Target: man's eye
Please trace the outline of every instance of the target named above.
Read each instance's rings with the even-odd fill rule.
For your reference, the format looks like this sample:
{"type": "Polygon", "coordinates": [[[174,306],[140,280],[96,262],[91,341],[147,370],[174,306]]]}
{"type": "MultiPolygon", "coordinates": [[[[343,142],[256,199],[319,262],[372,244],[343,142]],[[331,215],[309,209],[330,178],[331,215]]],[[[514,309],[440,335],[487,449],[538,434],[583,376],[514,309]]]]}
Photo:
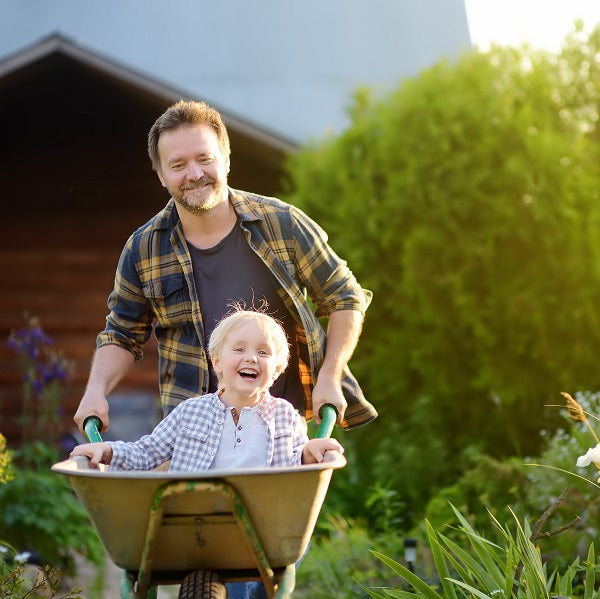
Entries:
{"type": "Polygon", "coordinates": [[[201,164],[209,164],[213,162],[214,162],[214,156],[209,156],[201,158],[199,160],[200,165],[201,164]]]}
{"type": "Polygon", "coordinates": [[[179,163],[171,165],[171,169],[174,170],[180,170],[182,169],[184,165],[179,163]]]}

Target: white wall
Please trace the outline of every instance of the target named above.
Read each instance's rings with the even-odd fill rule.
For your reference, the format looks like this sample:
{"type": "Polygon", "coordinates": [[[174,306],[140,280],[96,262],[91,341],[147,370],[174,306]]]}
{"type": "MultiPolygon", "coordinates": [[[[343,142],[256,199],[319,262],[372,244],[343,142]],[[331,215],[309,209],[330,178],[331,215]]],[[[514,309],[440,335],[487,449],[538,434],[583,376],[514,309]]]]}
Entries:
{"type": "Polygon", "coordinates": [[[471,46],[463,0],[214,0],[210,2],[199,0],[0,0],[0,60],[54,33],[59,33],[87,49],[175,88],[213,103],[233,114],[270,131],[298,142],[321,136],[329,130],[340,131],[346,124],[346,111],[353,89],[364,83],[382,92],[444,57],[454,57],[471,46]]]}

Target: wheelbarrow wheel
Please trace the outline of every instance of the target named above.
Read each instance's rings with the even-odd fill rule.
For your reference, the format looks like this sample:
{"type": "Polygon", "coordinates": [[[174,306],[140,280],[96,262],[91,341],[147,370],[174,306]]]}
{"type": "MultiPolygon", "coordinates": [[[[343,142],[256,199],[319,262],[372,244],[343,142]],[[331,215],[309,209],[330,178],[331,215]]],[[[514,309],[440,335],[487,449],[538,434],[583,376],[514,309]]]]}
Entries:
{"type": "Polygon", "coordinates": [[[185,577],[181,584],[178,597],[181,599],[227,599],[227,592],[226,587],[216,572],[208,570],[201,570],[192,573],[185,577]]]}

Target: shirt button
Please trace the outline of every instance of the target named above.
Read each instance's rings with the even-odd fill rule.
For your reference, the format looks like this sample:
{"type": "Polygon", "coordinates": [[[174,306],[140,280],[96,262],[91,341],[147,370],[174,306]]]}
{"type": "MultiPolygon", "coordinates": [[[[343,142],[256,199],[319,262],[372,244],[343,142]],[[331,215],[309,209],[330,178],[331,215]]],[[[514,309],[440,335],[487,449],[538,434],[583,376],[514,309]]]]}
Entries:
{"type": "Polygon", "coordinates": [[[212,450],[208,453],[212,456],[214,456],[215,452],[216,451],[212,450]]]}
{"type": "Polygon", "coordinates": [[[219,425],[222,425],[223,424],[223,420],[221,419],[219,419],[218,422],[219,425]]]}
{"type": "Polygon", "coordinates": [[[240,426],[242,425],[238,426],[238,430],[242,430],[242,426],[240,426]]]}
{"type": "Polygon", "coordinates": [[[239,443],[242,441],[240,440],[242,439],[238,438],[235,440],[239,443]]]}

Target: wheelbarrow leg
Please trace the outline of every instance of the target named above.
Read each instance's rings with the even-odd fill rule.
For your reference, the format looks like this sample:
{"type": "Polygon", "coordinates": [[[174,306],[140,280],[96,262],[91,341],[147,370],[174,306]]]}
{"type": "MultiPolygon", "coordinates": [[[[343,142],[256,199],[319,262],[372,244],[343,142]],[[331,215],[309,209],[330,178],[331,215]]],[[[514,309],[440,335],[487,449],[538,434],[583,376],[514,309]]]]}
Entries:
{"type": "Polygon", "coordinates": [[[120,595],[121,599],[157,599],[157,586],[151,587],[146,591],[140,589],[136,592],[137,577],[134,573],[127,571],[123,571],[120,584],[120,595]]]}
{"type": "Polygon", "coordinates": [[[287,566],[279,578],[277,588],[273,596],[276,599],[290,599],[295,587],[296,565],[292,564],[287,566]]]}

